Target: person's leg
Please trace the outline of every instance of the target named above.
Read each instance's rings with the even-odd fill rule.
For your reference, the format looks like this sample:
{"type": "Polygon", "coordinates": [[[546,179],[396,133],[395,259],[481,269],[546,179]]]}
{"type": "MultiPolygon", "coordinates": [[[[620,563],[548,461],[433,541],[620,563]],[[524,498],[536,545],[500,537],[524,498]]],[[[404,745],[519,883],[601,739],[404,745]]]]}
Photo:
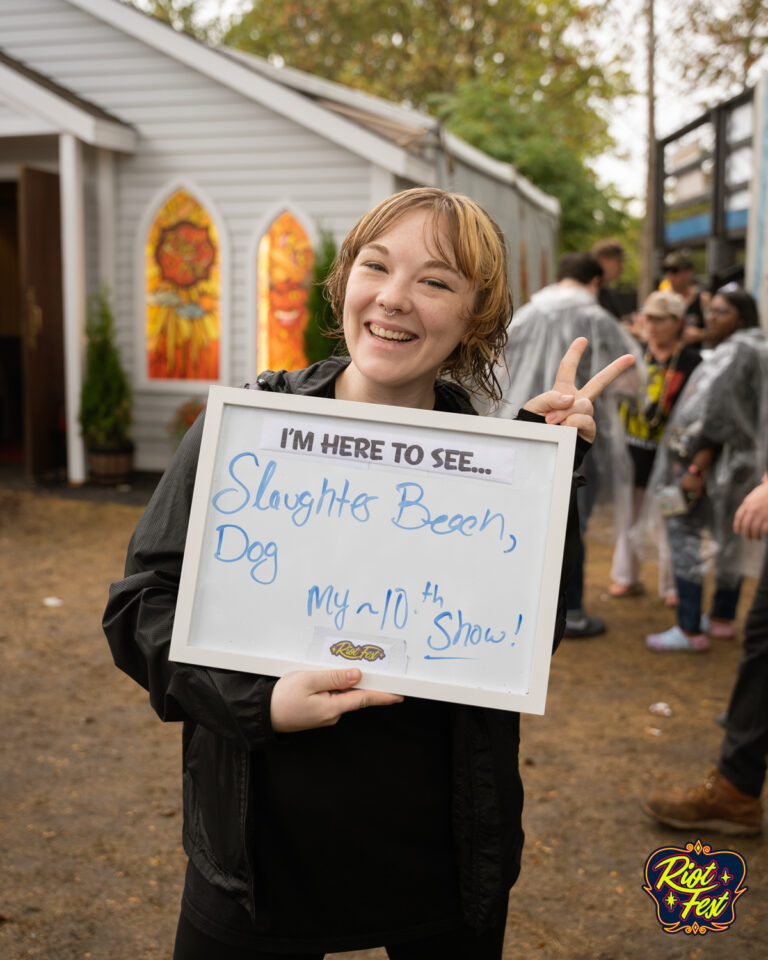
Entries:
{"type": "Polygon", "coordinates": [[[585,553],[584,542],[588,521],[596,499],[597,476],[588,456],[584,464],[587,483],[577,489],[577,495],[581,540],[576,568],[566,587],[566,618],[565,637],[587,638],[605,632],[605,622],[599,617],[586,615],[583,606],[583,592],[585,553]]]}
{"type": "Polygon", "coordinates": [[[669,517],[667,527],[678,596],[677,624],[662,632],[648,635],[645,644],[654,651],[703,651],[709,649],[709,641],[700,628],[703,585],[700,558],[700,528],[691,514],[669,517]]]}
{"type": "Polygon", "coordinates": [[[768,557],[767,553],[745,626],[744,647],[727,714],[726,734],[722,747],[718,767],[723,776],[741,791],[755,797],[760,795],[766,775],[766,756],[768,752],[768,557]]]}
{"type": "MultiPolygon", "coordinates": [[[[251,948],[232,946],[210,937],[200,931],[182,914],[179,919],[173,956],[173,960],[286,960],[287,955],[283,953],[260,952],[251,948]]],[[[314,953],[312,954],[290,954],[291,960],[323,960],[324,953],[314,953]]]]}
{"type": "Polygon", "coordinates": [[[676,584],[678,596],[678,605],[677,612],[678,624],[682,630],[690,634],[700,634],[701,609],[702,605],[703,583],[690,581],[676,576],[676,584]]]}
{"type": "Polygon", "coordinates": [[[422,940],[387,946],[386,950],[390,960],[501,960],[506,923],[506,915],[502,915],[485,933],[479,936],[467,931],[461,931],[422,940]]]}
{"type": "Polygon", "coordinates": [[[625,500],[617,523],[616,540],[610,576],[613,585],[630,589],[625,591],[613,589],[609,590],[615,597],[636,591],[640,583],[641,571],[641,558],[631,539],[630,532],[641,508],[645,490],[641,488],[634,487],[626,492],[625,500]]]}

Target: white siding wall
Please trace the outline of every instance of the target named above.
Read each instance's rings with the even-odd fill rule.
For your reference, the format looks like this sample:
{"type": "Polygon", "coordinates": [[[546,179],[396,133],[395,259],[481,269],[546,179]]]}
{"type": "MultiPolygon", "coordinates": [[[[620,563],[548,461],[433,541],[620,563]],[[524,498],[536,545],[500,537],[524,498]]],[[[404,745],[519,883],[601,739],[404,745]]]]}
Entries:
{"type": "Polygon", "coordinates": [[[557,237],[557,218],[538,207],[512,187],[483,174],[460,161],[455,161],[450,188],[471,196],[491,213],[505,234],[509,248],[510,281],[515,307],[523,304],[520,246],[524,240],[527,255],[528,289],[529,296],[552,279],[557,237]],[[549,278],[541,278],[542,251],[546,252],[550,274],[549,278]]]}
{"type": "MultiPolygon", "coordinates": [[[[138,227],[152,198],[176,180],[198,185],[213,204],[229,236],[230,264],[223,264],[222,283],[229,283],[231,308],[229,354],[231,384],[252,380],[260,365],[249,350],[255,343],[253,318],[249,316],[249,287],[256,270],[249,256],[255,231],[279,202],[285,201],[307,218],[333,230],[338,240],[371,203],[371,164],[312,133],[291,120],[245,98],[59,0],[0,0],[0,44],[8,54],[134,126],[140,135],[140,146],[134,156],[117,155],[116,171],[115,308],[120,348],[132,376],[142,345],[139,328],[141,309],[136,293],[138,227]]],[[[193,386],[182,386],[179,393],[144,388],[136,390],[134,431],[139,469],[161,469],[171,456],[166,425],[177,405],[197,392],[193,386]]],[[[89,150],[86,159],[86,206],[88,221],[88,280],[91,291],[98,285],[98,241],[95,202],[95,154],[89,150]]],[[[9,157],[6,141],[0,140],[0,168],[28,159],[22,149],[35,146],[29,141],[17,141],[18,149],[9,157]]]]}

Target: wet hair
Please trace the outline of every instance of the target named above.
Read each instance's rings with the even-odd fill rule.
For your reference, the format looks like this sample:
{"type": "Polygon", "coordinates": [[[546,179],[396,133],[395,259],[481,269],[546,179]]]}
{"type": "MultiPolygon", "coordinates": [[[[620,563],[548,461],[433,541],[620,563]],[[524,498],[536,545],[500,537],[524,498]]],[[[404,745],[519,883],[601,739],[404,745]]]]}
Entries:
{"type": "Polygon", "coordinates": [[[595,278],[603,278],[604,270],[595,257],[588,253],[565,253],[558,262],[557,273],[557,280],[572,279],[586,286],[595,278]]]}
{"type": "Polygon", "coordinates": [[[615,239],[611,238],[606,238],[595,243],[590,252],[594,258],[603,258],[610,259],[623,258],[625,254],[624,246],[615,239]]]}
{"type": "Polygon", "coordinates": [[[713,296],[719,296],[723,298],[734,308],[738,311],[741,328],[755,327],[759,325],[759,316],[756,301],[749,293],[738,287],[734,288],[730,286],[718,289],[713,296]]]}
{"type": "Polygon", "coordinates": [[[493,368],[501,361],[507,340],[507,328],[512,316],[512,300],[508,282],[506,242],[500,228],[481,206],[466,196],[429,187],[418,187],[388,197],[363,216],[352,228],[343,241],[326,284],[326,293],[341,331],[346,288],[351,268],[361,249],[374,241],[400,219],[415,210],[425,210],[432,213],[432,239],[436,252],[447,262],[453,261],[457,269],[476,289],[475,302],[466,319],[466,329],[460,343],[444,362],[439,373],[492,400],[501,398],[501,390],[493,368]],[[439,232],[442,227],[449,238],[451,251],[441,249],[439,232]]]}

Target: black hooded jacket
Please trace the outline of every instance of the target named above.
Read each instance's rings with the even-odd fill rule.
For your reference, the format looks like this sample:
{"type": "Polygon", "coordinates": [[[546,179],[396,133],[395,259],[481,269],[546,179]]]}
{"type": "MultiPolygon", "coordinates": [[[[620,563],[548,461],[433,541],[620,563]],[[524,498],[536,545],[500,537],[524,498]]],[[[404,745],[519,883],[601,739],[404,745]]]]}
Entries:
{"type": "MultiPolygon", "coordinates": [[[[302,946],[338,950],[365,948],[396,938],[424,936],[442,930],[460,912],[470,925],[480,931],[506,906],[507,893],[519,874],[523,835],[521,820],[523,793],[518,767],[519,715],[511,712],[407,698],[404,704],[345,715],[336,726],[298,734],[274,734],[270,722],[270,700],[275,678],[169,661],[169,648],[202,429],[202,415],[185,437],[136,528],[129,547],[124,579],[112,585],[103,623],[116,665],[149,691],[151,704],[163,721],[183,721],[183,844],[190,861],[184,907],[193,923],[223,937],[226,927],[234,928],[231,942],[256,943],[273,948],[289,936],[302,946]],[[361,866],[376,863],[377,832],[359,830],[361,816],[387,818],[391,810],[403,811],[403,824],[415,815],[426,831],[425,879],[403,862],[399,877],[384,873],[378,887],[355,880],[344,895],[354,900],[356,886],[367,904],[345,903],[342,916],[361,918],[343,929],[333,929],[332,898],[317,899],[318,879],[304,875],[306,904],[294,902],[284,918],[280,901],[289,889],[294,900],[301,901],[301,852],[286,853],[289,843],[309,845],[327,829],[360,842],[366,851],[361,866]],[[389,727],[399,730],[413,764],[395,773],[409,782],[392,785],[386,769],[392,758],[384,748],[367,767],[369,744],[387,743],[389,727]],[[395,889],[402,889],[410,902],[416,894],[407,887],[411,873],[424,893],[408,918],[392,919],[401,908],[395,889]],[[230,903],[236,920],[220,920],[230,903]],[[344,789],[324,788],[329,776],[344,789]],[[387,918],[373,929],[378,908],[387,918]],[[294,800],[286,791],[314,793],[294,800]],[[293,782],[296,769],[311,779],[293,782]],[[298,911],[307,918],[303,927],[295,922],[298,911]],[[323,817],[314,822],[312,808],[320,808],[323,817]],[[332,766],[346,756],[350,765],[332,766]]],[[[300,371],[261,374],[257,388],[277,392],[332,397],[334,380],[348,359],[333,358],[300,371]]],[[[579,534],[574,495],[568,520],[554,647],[563,635],[565,615],[564,588],[578,556],[579,534]]],[[[453,384],[437,382],[435,410],[474,414],[465,391],[453,384]]],[[[395,812],[391,835],[384,831],[380,854],[403,860],[412,847],[395,812]]],[[[579,440],[577,462],[589,446],[579,440]]],[[[523,410],[521,419],[542,420],[523,410]]]]}

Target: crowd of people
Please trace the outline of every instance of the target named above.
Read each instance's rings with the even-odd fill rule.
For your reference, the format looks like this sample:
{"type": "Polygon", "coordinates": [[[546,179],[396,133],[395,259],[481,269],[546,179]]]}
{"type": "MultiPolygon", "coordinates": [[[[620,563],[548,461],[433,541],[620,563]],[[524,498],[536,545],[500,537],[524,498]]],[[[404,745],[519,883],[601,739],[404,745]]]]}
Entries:
{"type": "MultiPolygon", "coordinates": [[[[750,543],[768,535],[768,348],[753,297],[734,282],[709,291],[697,284],[692,259],[682,251],[671,252],[663,261],[664,279],[635,312],[623,316],[609,282],[620,277],[624,251],[616,241],[606,240],[587,254],[563,257],[558,283],[542,290],[513,319],[506,351],[508,374],[500,415],[510,415],[518,405],[517,381],[528,387],[539,381],[560,327],[567,335],[588,335],[593,352],[617,350],[616,326],[623,326],[642,354],[631,379],[619,378],[596,405],[599,442],[585,463],[588,484],[579,491],[583,533],[603,474],[612,478],[615,504],[615,546],[608,594],[617,599],[643,594],[642,565],[650,545],[658,559],[658,594],[676,615],[670,628],[644,638],[648,649],[657,652],[701,652],[710,649],[712,639],[733,640],[742,581],[755,555],[750,543]],[[709,611],[702,610],[706,577],[713,578],[709,611]],[[581,287],[576,287],[569,269],[579,259],[581,287]]],[[[765,780],[768,749],[768,562],[760,574],[756,594],[746,620],[743,653],[727,712],[721,719],[726,731],[717,767],[700,783],[687,790],[656,790],[643,800],[643,810],[654,819],[677,829],[717,830],[730,834],[755,834],[762,829],[761,791],[765,780]]],[[[580,620],[568,621],[565,636],[586,638],[606,630],[606,623],[579,610],[580,620]]],[[[582,597],[582,569],[578,567],[567,596],[582,597]]]]}
{"type": "MultiPolygon", "coordinates": [[[[471,415],[478,412],[576,428],[578,437],[552,648],[565,636],[587,639],[610,627],[583,607],[584,533],[597,495],[613,500],[619,531],[611,592],[617,601],[641,590],[640,518],[665,514],[666,538],[660,537],[663,600],[678,607],[678,625],[647,639],[652,650],[699,650],[732,631],[742,572],[742,541],[768,533],[768,474],[758,483],[764,466],[766,353],[753,300],[741,290],[721,289],[708,298],[693,285],[680,255],[665,260],[666,282],[627,323],[609,284],[621,274],[623,250],[614,242],[561,258],[557,280],[512,315],[504,237],[489,214],[466,196],[420,187],[388,197],[358,221],[344,240],[328,283],[329,298],[349,352],[296,372],[261,372],[251,389],[471,415]],[[717,592],[709,615],[701,616],[705,533],[716,548],[717,592]]],[[[174,960],[267,960],[287,955],[318,960],[327,952],[385,946],[392,960],[498,960],[502,955],[509,891],[521,869],[523,789],[518,766],[519,714],[361,689],[358,668],[295,670],[277,678],[172,661],[169,653],[204,413],[185,437],[131,539],[124,577],[112,586],[103,624],[116,664],[146,689],[161,719],[183,722],[184,846],[188,859],[174,960]],[[376,829],[366,833],[362,856],[350,836],[331,827],[351,804],[376,829]]],[[[728,734],[718,770],[700,790],[720,803],[704,810],[690,794],[648,798],[646,810],[671,825],[711,824],[750,831],[761,828],[760,791],[765,774],[768,566],[747,624],[745,656],[728,713],[728,734]]]]}

